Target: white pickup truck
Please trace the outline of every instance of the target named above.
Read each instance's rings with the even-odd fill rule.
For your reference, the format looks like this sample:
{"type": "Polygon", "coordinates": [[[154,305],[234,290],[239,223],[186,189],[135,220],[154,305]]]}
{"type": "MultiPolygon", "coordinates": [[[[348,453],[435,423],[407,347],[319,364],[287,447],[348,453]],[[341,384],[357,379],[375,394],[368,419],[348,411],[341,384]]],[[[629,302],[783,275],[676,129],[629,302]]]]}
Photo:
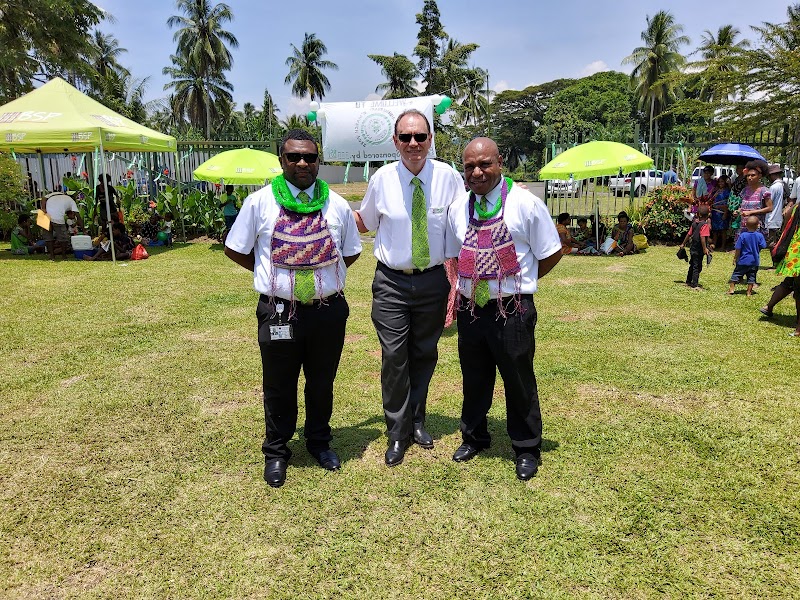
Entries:
{"type": "Polygon", "coordinates": [[[631,185],[631,180],[635,175],[634,186],[633,184],[634,192],[637,196],[642,196],[656,188],[664,185],[663,182],[664,171],[652,169],[648,171],[642,171],[619,177],[613,177],[609,178],[609,191],[615,195],[620,196],[630,193],[631,185]]]}

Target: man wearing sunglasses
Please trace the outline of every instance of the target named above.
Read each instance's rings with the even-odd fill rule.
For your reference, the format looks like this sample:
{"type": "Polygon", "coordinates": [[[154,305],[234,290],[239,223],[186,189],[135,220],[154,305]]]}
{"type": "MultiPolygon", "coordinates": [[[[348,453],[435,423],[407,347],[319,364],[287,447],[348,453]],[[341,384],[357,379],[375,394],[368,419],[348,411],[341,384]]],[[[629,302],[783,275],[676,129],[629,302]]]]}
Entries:
{"type": "Polygon", "coordinates": [[[433,448],[433,439],[424,427],[428,389],[438,359],[437,344],[444,327],[445,313],[450,287],[443,264],[445,257],[445,231],[447,208],[465,189],[459,174],[445,163],[428,159],[432,132],[426,116],[417,110],[407,110],[395,122],[394,142],[402,160],[380,168],[371,179],[360,209],[354,213],[360,232],[375,231],[374,253],[378,262],[373,284],[372,318],[382,349],[381,386],[388,438],[385,461],[388,466],[399,465],[412,441],[427,449],[433,448]]]}
{"type": "Polygon", "coordinates": [[[357,259],[361,251],[361,244],[352,212],[344,199],[329,189],[327,183],[317,178],[319,161],[317,145],[312,136],[303,130],[290,130],[281,141],[280,158],[283,174],[273,179],[270,185],[248,196],[226,240],[225,254],[236,263],[254,272],[254,287],[261,295],[257,306],[258,338],[262,360],[263,389],[266,433],[262,448],[265,459],[264,478],[271,487],[283,486],[291,453],[287,445],[295,431],[297,419],[297,383],[301,368],[305,376],[305,418],[304,435],[308,451],[324,469],[334,471],[340,469],[340,459],[330,447],[333,385],[343,347],[349,308],[343,293],[347,268],[357,259]]]}
{"type": "Polygon", "coordinates": [[[458,348],[463,380],[463,406],[460,426],[463,442],[453,455],[455,462],[468,461],[490,444],[487,417],[492,401],[497,369],[503,379],[507,416],[507,428],[516,456],[516,475],[523,481],[529,480],[538,471],[542,438],[542,424],[536,381],[533,368],[534,336],[537,314],[533,299],[538,281],[556,265],[562,256],[560,239],[547,207],[541,200],[502,176],[502,160],[495,142],[487,138],[478,138],[468,143],[463,155],[465,175],[470,191],[451,205],[448,216],[447,257],[457,257],[461,308],[458,313],[458,348]]]}

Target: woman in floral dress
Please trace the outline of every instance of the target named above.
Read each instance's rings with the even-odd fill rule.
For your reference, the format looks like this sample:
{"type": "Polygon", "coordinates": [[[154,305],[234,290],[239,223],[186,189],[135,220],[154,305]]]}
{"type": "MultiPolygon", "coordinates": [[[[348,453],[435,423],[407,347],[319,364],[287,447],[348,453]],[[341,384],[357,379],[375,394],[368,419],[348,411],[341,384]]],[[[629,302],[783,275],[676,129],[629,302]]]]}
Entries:
{"type": "MultiPolygon", "coordinates": [[[[800,337],[800,227],[795,232],[785,256],[776,266],[776,274],[784,277],[784,281],[774,288],[772,297],[766,306],[758,310],[767,317],[772,317],[774,306],[784,298],[794,293],[797,320],[795,330],[789,334],[794,337],[800,337]]],[[[795,218],[800,218],[798,204],[783,213],[785,219],[793,213],[795,218]]]]}

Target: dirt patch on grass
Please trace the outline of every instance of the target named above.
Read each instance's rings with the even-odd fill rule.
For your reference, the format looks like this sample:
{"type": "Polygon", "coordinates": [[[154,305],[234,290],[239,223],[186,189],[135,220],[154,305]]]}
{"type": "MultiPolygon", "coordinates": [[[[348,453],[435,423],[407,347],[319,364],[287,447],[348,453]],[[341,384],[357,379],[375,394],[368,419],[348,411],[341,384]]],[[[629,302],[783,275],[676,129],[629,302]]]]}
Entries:
{"type": "Polygon", "coordinates": [[[576,392],[575,405],[570,412],[574,411],[576,415],[585,415],[585,409],[601,414],[619,414],[619,410],[623,405],[634,408],[657,409],[680,414],[685,414],[714,405],[713,400],[695,395],[680,396],[671,394],[655,395],[641,392],[625,391],[614,388],[605,388],[589,385],[578,385],[576,392]]]}
{"type": "Polygon", "coordinates": [[[620,273],[628,271],[628,266],[620,263],[612,264],[605,268],[605,271],[609,272],[620,273]]]}
{"type": "Polygon", "coordinates": [[[583,311],[580,313],[569,313],[554,318],[557,320],[563,322],[592,321],[597,319],[606,313],[600,311],[583,311]]]}
{"type": "Polygon", "coordinates": [[[60,382],[61,387],[67,388],[78,382],[83,380],[87,378],[87,373],[82,375],[74,376],[64,380],[60,382]]]}
{"type": "Polygon", "coordinates": [[[601,279],[583,278],[557,278],[552,281],[558,285],[566,286],[581,285],[606,285],[609,283],[606,279],[600,280],[601,279]]]}
{"type": "Polygon", "coordinates": [[[350,334],[345,336],[345,343],[353,343],[361,341],[365,339],[367,335],[357,334],[350,334]]]}

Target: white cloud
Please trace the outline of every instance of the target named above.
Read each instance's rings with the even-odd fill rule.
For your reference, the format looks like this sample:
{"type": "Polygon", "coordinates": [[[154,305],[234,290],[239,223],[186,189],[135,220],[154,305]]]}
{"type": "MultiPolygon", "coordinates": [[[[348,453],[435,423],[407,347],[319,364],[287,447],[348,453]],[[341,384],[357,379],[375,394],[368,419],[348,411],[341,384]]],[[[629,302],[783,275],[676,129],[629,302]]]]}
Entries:
{"type": "Polygon", "coordinates": [[[283,114],[284,118],[287,118],[291,115],[297,114],[303,116],[304,116],[310,111],[309,105],[311,101],[309,94],[301,98],[294,96],[289,97],[288,102],[283,114]]]}
{"type": "Polygon", "coordinates": [[[596,60],[583,67],[579,74],[579,77],[587,77],[594,74],[601,72],[610,70],[608,66],[604,61],[600,60],[596,60]]]}
{"type": "Polygon", "coordinates": [[[500,93],[511,88],[507,80],[499,80],[492,88],[495,93],[500,93]]]}

